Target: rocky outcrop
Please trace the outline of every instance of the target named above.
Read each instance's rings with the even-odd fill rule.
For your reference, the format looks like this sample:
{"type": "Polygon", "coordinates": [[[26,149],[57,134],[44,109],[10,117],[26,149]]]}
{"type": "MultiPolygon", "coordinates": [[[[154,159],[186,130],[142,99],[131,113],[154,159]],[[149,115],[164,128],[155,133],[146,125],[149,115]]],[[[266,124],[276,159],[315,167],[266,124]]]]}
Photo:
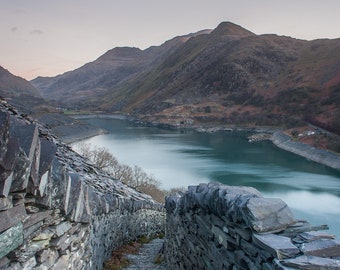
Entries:
{"type": "Polygon", "coordinates": [[[1,99],[0,108],[0,269],[101,269],[104,260],[108,258],[113,249],[128,241],[135,239],[140,236],[156,234],[162,231],[164,226],[164,214],[162,205],[157,203],[150,197],[126,186],[106,174],[85,160],[56,138],[47,128],[25,116],[20,114],[1,99]]]}
{"type": "Polygon", "coordinates": [[[308,222],[297,221],[286,204],[279,199],[264,198],[256,189],[248,187],[235,187],[214,183],[189,187],[187,193],[174,195],[167,198],[165,207],[167,211],[166,232],[164,251],[164,256],[169,269],[266,269],[270,270],[279,269],[340,269],[340,240],[329,234],[315,231],[328,228],[323,226],[312,227],[308,222]]]}
{"type": "Polygon", "coordinates": [[[312,146],[300,142],[294,141],[287,135],[280,131],[277,131],[273,133],[271,140],[274,144],[280,148],[293,153],[307,158],[311,160],[325,165],[335,169],[340,169],[340,155],[335,153],[330,152],[322,149],[318,149],[312,146]]]}

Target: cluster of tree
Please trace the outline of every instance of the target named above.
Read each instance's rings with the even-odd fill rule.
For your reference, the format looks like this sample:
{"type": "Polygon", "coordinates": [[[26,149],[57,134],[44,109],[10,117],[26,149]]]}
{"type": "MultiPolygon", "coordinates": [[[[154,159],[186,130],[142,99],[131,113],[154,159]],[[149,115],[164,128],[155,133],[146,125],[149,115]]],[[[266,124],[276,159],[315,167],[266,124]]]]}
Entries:
{"type": "Polygon", "coordinates": [[[182,191],[182,188],[173,189],[169,191],[162,190],[160,181],[159,181],[152,175],[146,173],[143,169],[138,166],[131,167],[125,164],[122,164],[118,162],[117,158],[112,155],[106,148],[91,145],[91,144],[82,143],[77,146],[77,152],[94,163],[97,166],[101,169],[107,172],[111,175],[116,179],[129,186],[134,188],[139,191],[149,195],[154,199],[159,202],[164,203],[165,197],[167,195],[174,192],[182,191]]]}

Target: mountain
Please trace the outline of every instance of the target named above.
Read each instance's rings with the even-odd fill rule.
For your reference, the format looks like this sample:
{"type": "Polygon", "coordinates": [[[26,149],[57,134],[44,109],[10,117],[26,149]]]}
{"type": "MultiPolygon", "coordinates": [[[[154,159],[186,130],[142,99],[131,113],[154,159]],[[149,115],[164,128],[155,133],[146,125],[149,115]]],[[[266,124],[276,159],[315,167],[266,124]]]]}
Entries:
{"type": "Polygon", "coordinates": [[[31,82],[44,97],[58,99],[71,107],[92,110],[101,110],[108,113],[117,112],[135,115],[140,119],[180,126],[212,126],[216,125],[275,126],[294,127],[307,122],[340,134],[340,39],[324,39],[309,41],[274,35],[257,35],[239,26],[229,22],[223,22],[214,29],[175,38],[161,45],[142,50],[135,48],[114,48],[93,62],[89,63],[78,69],[53,78],[37,78],[31,82]]]}
{"type": "Polygon", "coordinates": [[[37,97],[40,97],[40,95],[36,88],[32,86],[32,84],[26,80],[20,77],[16,76],[12,74],[6,69],[1,66],[0,67],[0,95],[4,97],[8,97],[13,98],[18,97],[22,95],[29,95],[37,97]]]}
{"type": "Polygon", "coordinates": [[[155,65],[160,62],[170,54],[174,48],[183,43],[191,37],[208,32],[210,30],[204,30],[200,32],[174,38],[166,42],[160,46],[153,46],[145,50],[141,50],[137,48],[123,47],[118,47],[110,50],[96,60],[77,69],[55,77],[39,77],[31,81],[31,82],[40,92],[44,97],[57,100],[64,101],[68,104],[79,105],[80,101],[85,104],[94,103],[98,100],[104,99],[108,91],[113,88],[118,87],[128,81],[134,79],[136,75],[151,69],[155,65]]]}
{"type": "Polygon", "coordinates": [[[18,76],[16,76],[11,73],[6,69],[0,66],[0,96],[6,99],[10,103],[19,109],[21,112],[30,113],[39,107],[43,106],[43,104],[51,103],[51,102],[43,99],[40,94],[38,90],[28,81],[18,76]]]}
{"type": "Polygon", "coordinates": [[[0,65],[0,101],[4,100],[13,106],[15,106],[18,111],[14,113],[16,114],[20,113],[22,117],[27,117],[24,115],[30,115],[30,117],[43,123],[50,128],[55,135],[62,137],[65,142],[71,142],[80,138],[93,136],[104,131],[97,128],[89,126],[81,121],[72,118],[65,115],[60,107],[59,103],[53,100],[47,100],[41,97],[38,91],[29,82],[22,78],[14,75],[2,67],[0,65]]]}

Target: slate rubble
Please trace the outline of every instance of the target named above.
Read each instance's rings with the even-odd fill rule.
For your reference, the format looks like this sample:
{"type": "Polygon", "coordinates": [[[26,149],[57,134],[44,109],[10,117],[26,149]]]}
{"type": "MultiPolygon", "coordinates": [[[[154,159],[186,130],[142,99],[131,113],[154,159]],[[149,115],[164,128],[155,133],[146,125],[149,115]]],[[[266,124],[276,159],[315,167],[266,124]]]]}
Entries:
{"type": "Polygon", "coordinates": [[[151,197],[141,193],[124,185],[103,172],[71,150],[69,146],[65,145],[44,126],[21,114],[1,99],[0,106],[0,243],[0,269],[101,269],[103,261],[110,256],[111,251],[127,241],[133,240],[140,236],[157,234],[163,231],[165,214],[162,205],[153,201],[151,197]]]}
{"type": "Polygon", "coordinates": [[[327,225],[313,226],[305,221],[297,221],[285,203],[279,199],[264,198],[255,188],[228,186],[215,183],[210,183],[189,187],[186,193],[173,195],[167,198],[165,207],[167,211],[166,232],[164,251],[164,256],[169,269],[264,269],[268,270],[309,269],[340,269],[340,240],[329,234],[314,230],[327,229],[327,225]]]}

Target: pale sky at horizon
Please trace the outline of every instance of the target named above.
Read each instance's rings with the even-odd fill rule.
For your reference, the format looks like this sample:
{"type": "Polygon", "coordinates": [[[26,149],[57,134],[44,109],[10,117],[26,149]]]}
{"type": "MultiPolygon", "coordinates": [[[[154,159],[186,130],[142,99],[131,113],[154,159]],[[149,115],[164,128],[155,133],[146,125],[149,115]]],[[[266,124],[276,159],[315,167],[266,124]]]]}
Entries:
{"type": "Polygon", "coordinates": [[[309,0],[287,0],[283,1],[269,0],[211,0],[207,1],[195,0],[174,0],[170,1],[152,0],[62,0],[53,1],[41,0],[0,0],[0,32],[1,36],[0,49],[0,65],[15,75],[23,77],[30,80],[38,76],[54,76],[79,67],[96,59],[107,51],[115,47],[122,46],[138,47],[144,49],[153,45],[158,45],[176,36],[213,28],[223,21],[231,21],[257,34],[273,33],[301,39],[340,38],[340,0],[313,1],[309,0]]]}

